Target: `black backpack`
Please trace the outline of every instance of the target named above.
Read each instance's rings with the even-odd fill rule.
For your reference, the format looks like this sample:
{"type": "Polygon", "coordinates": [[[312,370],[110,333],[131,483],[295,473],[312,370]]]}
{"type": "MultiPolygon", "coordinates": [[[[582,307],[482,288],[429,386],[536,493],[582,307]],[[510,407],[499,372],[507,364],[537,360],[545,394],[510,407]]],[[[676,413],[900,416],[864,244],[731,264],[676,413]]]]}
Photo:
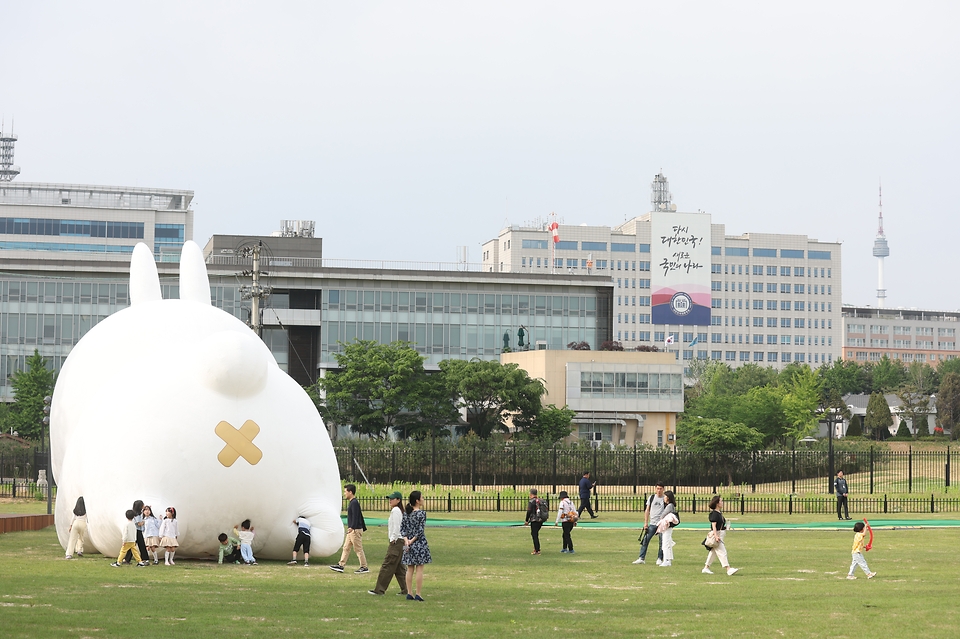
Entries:
{"type": "Polygon", "coordinates": [[[674,527],[680,524],[680,515],[679,511],[675,511],[673,514],[677,517],[677,521],[676,523],[672,523],[671,522],[670,527],[674,527]]]}
{"type": "Polygon", "coordinates": [[[530,519],[541,522],[547,521],[549,516],[548,505],[544,500],[537,497],[535,500],[536,510],[530,519]]]}

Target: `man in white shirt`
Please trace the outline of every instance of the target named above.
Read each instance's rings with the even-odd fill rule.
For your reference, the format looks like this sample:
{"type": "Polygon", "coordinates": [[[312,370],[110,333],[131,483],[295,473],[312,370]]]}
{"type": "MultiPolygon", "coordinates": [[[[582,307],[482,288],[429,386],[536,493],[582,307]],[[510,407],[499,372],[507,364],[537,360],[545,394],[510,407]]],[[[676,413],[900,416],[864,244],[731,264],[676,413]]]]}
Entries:
{"type": "Polygon", "coordinates": [[[375,589],[367,592],[373,595],[384,595],[392,577],[396,577],[401,589],[400,595],[407,595],[406,576],[406,567],[401,564],[404,546],[404,540],[401,536],[401,524],[403,516],[401,505],[404,496],[399,492],[394,492],[387,496],[391,508],[388,523],[388,535],[389,545],[379,573],[375,589]]]}

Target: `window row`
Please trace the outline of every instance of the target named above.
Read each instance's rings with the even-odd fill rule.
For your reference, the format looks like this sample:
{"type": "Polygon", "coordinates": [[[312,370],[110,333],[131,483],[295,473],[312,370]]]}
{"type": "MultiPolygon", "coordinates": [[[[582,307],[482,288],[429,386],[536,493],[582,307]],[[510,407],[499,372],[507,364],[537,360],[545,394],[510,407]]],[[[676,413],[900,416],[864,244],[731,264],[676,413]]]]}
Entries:
{"type": "Polygon", "coordinates": [[[581,394],[586,395],[611,397],[660,396],[680,395],[682,391],[682,375],[669,373],[629,373],[581,372],[581,394]]]}
{"type": "Polygon", "coordinates": [[[0,217],[0,234],[22,235],[92,237],[134,239],[144,239],[144,222],[46,219],[40,218],[14,218],[0,217]]]}

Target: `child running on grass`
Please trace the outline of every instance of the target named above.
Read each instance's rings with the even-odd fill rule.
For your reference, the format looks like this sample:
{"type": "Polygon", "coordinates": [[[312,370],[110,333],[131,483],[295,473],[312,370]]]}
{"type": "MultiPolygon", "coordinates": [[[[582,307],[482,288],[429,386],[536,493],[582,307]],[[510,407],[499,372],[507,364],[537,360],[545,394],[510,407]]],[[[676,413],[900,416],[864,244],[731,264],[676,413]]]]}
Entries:
{"type": "Polygon", "coordinates": [[[865,548],[864,539],[864,534],[865,524],[862,522],[856,522],[853,529],[855,533],[852,549],[852,560],[847,578],[850,580],[857,579],[854,574],[856,566],[860,566],[869,580],[876,576],[876,572],[871,572],[865,560],[863,553],[865,548]]]}

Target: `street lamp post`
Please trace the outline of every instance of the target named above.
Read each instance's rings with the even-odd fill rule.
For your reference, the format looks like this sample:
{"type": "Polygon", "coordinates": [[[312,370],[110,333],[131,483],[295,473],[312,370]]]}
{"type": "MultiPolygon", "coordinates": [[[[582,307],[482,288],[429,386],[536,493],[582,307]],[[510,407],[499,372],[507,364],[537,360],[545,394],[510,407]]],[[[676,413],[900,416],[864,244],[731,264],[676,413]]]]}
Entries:
{"type": "Polygon", "coordinates": [[[834,452],[833,447],[834,425],[834,414],[836,409],[830,408],[828,410],[827,421],[829,431],[828,436],[829,441],[828,456],[828,469],[829,473],[828,480],[828,486],[829,494],[834,494],[834,486],[833,482],[834,472],[834,452]]]}
{"type": "MultiPolygon", "coordinates": [[[[50,413],[52,400],[52,397],[48,395],[43,398],[44,406],[43,410],[44,416],[42,422],[46,428],[48,441],[47,452],[47,515],[52,514],[52,489],[53,485],[52,466],[52,453],[49,438],[50,413]]],[[[43,438],[43,432],[40,437],[43,438]]]]}

